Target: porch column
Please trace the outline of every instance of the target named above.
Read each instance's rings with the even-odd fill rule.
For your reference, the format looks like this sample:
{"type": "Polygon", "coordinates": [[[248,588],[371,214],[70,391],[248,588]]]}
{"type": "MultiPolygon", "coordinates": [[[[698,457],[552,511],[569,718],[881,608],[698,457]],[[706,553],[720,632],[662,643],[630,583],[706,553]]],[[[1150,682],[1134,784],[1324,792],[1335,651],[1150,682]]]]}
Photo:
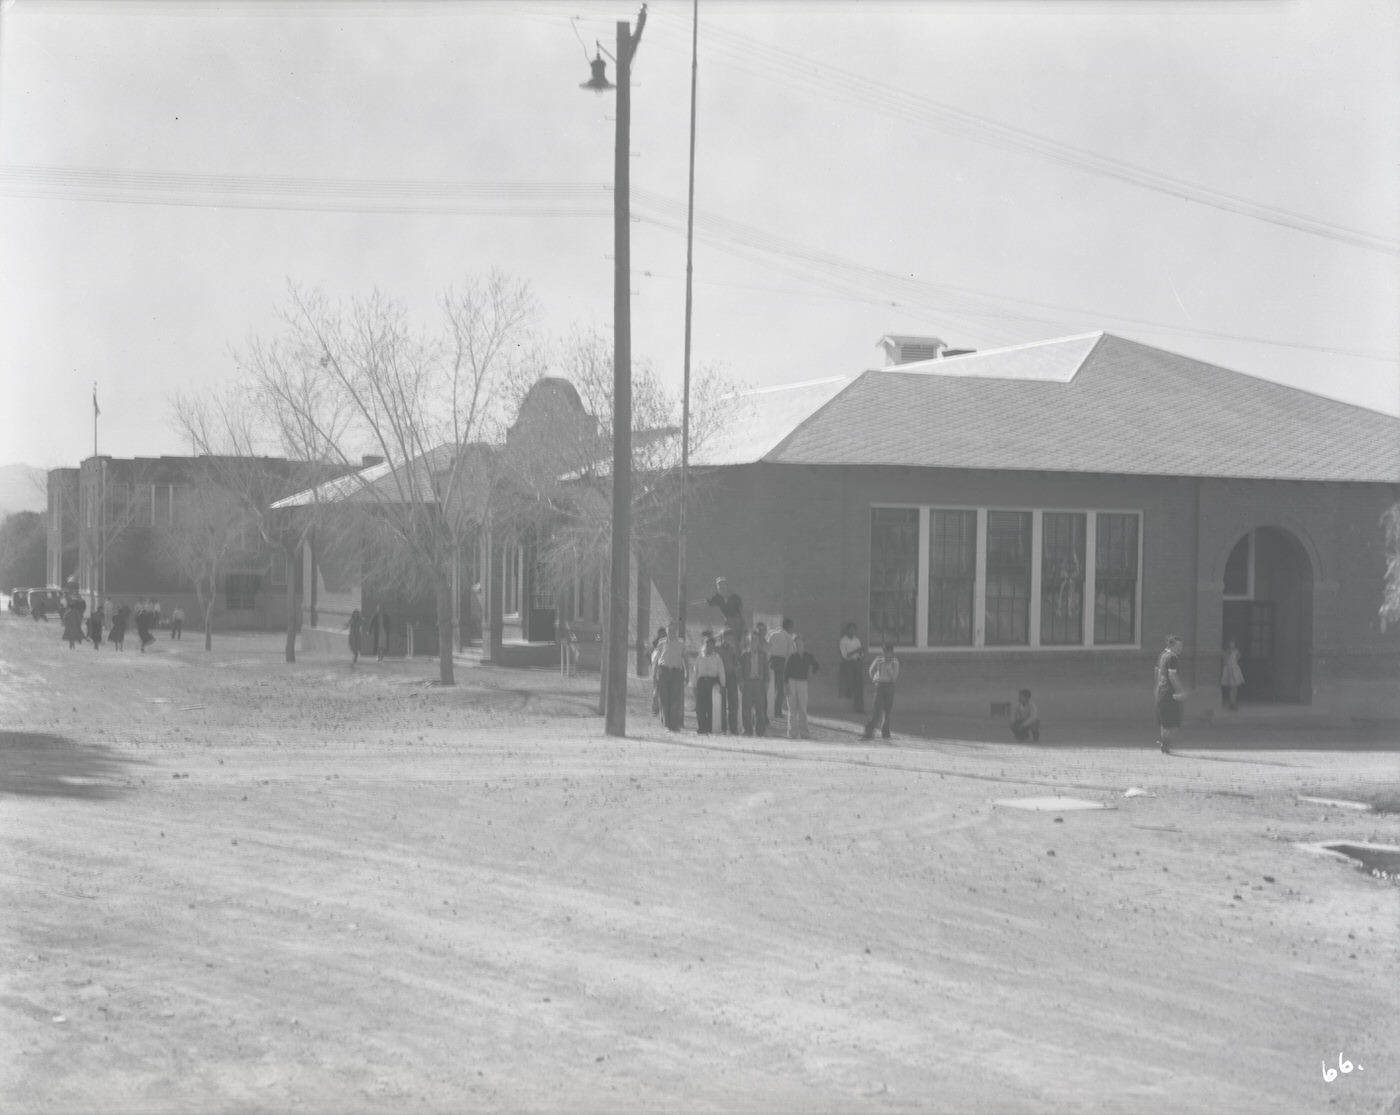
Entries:
{"type": "Polygon", "coordinates": [[[483,533],[483,576],[485,581],[486,613],[483,625],[483,657],[489,662],[500,663],[500,649],[503,637],[503,550],[496,540],[494,532],[488,527],[483,533]]]}
{"type": "Polygon", "coordinates": [[[650,659],[648,651],[648,634],[650,626],[650,600],[648,563],[643,551],[640,547],[637,551],[636,570],[636,669],[638,677],[647,677],[650,673],[650,659]]]}

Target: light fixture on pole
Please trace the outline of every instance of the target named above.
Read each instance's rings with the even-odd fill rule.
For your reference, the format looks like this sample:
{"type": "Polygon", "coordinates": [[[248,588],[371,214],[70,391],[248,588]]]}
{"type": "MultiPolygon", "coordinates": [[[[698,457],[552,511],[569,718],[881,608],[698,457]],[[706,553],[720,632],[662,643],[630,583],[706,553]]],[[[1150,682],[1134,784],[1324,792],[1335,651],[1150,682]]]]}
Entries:
{"type": "Polygon", "coordinates": [[[606,62],[602,57],[602,50],[599,44],[595,57],[590,64],[592,68],[592,75],[588,81],[580,84],[580,88],[592,90],[597,93],[601,93],[616,88],[606,77],[606,62]]]}
{"type": "MultiPolygon", "coordinates": [[[[617,100],[615,150],[614,262],[614,374],[611,554],[607,645],[605,649],[604,713],[606,734],[617,736],[626,735],[627,655],[628,640],[631,502],[631,453],[629,163],[630,135],[630,69],[646,20],[646,4],[640,9],[635,34],[626,21],[617,21],[617,100]]],[[[592,76],[581,87],[601,92],[609,88],[600,52],[592,63],[592,76]]]]}

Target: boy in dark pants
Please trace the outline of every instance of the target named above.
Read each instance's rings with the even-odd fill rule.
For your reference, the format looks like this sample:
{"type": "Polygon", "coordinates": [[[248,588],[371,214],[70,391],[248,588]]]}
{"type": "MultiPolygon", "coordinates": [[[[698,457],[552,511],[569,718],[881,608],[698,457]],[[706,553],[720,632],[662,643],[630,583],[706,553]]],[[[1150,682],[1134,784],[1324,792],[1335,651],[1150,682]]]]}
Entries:
{"type": "Polygon", "coordinates": [[[875,728],[879,723],[882,728],[882,739],[891,739],[891,715],[894,697],[895,684],[899,675],[900,665],[894,654],[894,644],[887,641],[883,647],[883,655],[872,662],[869,673],[876,687],[872,714],[866,725],[862,738],[868,740],[873,738],[875,728]]]}
{"type": "Polygon", "coordinates": [[[745,637],[745,648],[739,657],[739,668],[736,672],[742,684],[742,715],[745,735],[765,736],[769,721],[767,710],[767,686],[769,667],[769,660],[762,640],[755,635],[745,637]]]}
{"type": "Polygon", "coordinates": [[[727,627],[723,631],[717,651],[723,662],[726,673],[722,704],[722,722],[719,728],[720,732],[735,735],[739,733],[741,703],[740,662],[740,637],[737,630],[727,627]]]}

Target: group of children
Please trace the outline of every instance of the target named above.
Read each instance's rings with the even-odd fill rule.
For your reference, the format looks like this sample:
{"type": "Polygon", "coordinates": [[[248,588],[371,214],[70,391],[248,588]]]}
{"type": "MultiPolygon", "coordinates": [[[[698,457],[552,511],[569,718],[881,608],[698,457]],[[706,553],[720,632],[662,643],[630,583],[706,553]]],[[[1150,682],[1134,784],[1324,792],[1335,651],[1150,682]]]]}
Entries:
{"type": "MultiPolygon", "coordinates": [[[[100,603],[85,620],[86,602],[76,594],[66,600],[62,613],[63,631],[62,638],[73,650],[79,642],[91,642],[95,650],[100,648],[105,636],[119,652],[124,650],[126,630],[134,621],[139,637],[140,649],[143,653],[154,638],[150,631],[162,621],[159,602],[152,600],[140,600],[134,609],[124,602],[113,605],[109,600],[106,605],[100,603]],[[109,606],[111,610],[110,626],[107,619],[109,606]]],[[[177,606],[171,614],[171,639],[181,639],[185,614],[183,608],[177,606]]]]}
{"type": "MultiPolygon", "coordinates": [[[[683,727],[685,689],[693,685],[698,733],[711,734],[716,730],[714,706],[718,695],[718,732],[764,737],[773,723],[786,714],[788,738],[811,738],[808,714],[809,683],[820,667],[787,616],[771,634],[762,620],[749,629],[743,623],[741,597],[729,591],[726,578],[717,578],[715,595],[702,602],[720,611],[725,625],[718,635],[712,628],[702,631],[700,653],[693,660],[675,622],[659,629],[652,645],[653,709],[671,732],[683,727]],[[770,678],[774,687],[771,716],[767,697],[770,678]]],[[[869,740],[879,725],[884,739],[890,739],[894,689],[900,667],[892,644],[886,643],[883,655],[871,664],[869,674],[877,689],[874,710],[863,735],[869,740]]],[[[847,625],[840,642],[842,695],[852,697],[856,711],[863,711],[863,648],[852,624],[847,625]]]]}

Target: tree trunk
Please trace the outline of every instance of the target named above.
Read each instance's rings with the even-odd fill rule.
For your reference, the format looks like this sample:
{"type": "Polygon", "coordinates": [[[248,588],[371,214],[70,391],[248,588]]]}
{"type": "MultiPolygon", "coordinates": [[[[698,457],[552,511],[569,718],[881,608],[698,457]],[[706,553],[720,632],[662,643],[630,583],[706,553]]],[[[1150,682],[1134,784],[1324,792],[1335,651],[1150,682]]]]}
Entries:
{"type": "Polygon", "coordinates": [[[296,660],[296,638],[300,617],[296,602],[297,597],[295,575],[296,558],[294,552],[289,550],[285,555],[286,565],[287,599],[287,626],[285,650],[285,661],[293,664],[296,660]]]}
{"type": "Polygon", "coordinates": [[[609,667],[609,655],[607,649],[610,645],[611,608],[610,603],[610,578],[601,578],[600,613],[602,617],[602,634],[600,670],[600,683],[598,697],[598,715],[606,715],[606,696],[608,687],[609,667]]]}
{"type": "Polygon", "coordinates": [[[205,651],[212,651],[212,615],[215,603],[215,595],[211,592],[208,599],[204,604],[204,619],[205,651]]]}
{"type": "Polygon", "coordinates": [[[452,611],[453,601],[452,582],[450,577],[438,576],[436,594],[439,648],[440,684],[444,686],[451,686],[455,684],[453,650],[453,618],[452,611]]]}
{"type": "MultiPolygon", "coordinates": [[[[202,611],[205,641],[205,650],[209,652],[212,648],[212,613],[215,600],[213,589],[206,595],[203,577],[195,579],[196,597],[202,611]]],[[[215,579],[211,577],[211,583],[215,579]]]]}

